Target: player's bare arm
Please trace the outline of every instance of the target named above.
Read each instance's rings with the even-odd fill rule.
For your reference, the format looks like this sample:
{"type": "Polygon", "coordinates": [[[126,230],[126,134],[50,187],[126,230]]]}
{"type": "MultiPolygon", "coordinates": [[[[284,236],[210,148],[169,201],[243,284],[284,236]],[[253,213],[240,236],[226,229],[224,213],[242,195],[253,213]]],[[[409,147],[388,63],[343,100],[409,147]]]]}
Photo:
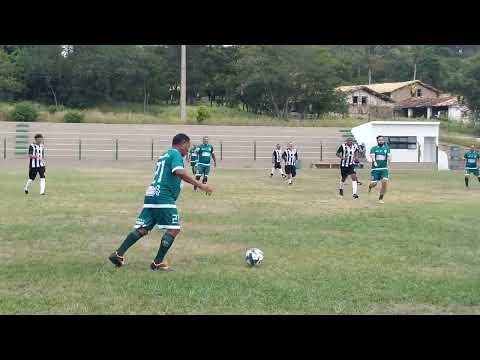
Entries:
{"type": "Polygon", "coordinates": [[[217,166],[215,154],[213,152],[212,154],[212,158],[214,162],[214,167],[216,167],[217,166]]]}
{"type": "Polygon", "coordinates": [[[181,178],[184,181],[199,188],[203,191],[210,195],[213,191],[210,187],[199,182],[194,179],[187,174],[184,169],[177,169],[176,171],[175,169],[175,174],[181,178]]]}

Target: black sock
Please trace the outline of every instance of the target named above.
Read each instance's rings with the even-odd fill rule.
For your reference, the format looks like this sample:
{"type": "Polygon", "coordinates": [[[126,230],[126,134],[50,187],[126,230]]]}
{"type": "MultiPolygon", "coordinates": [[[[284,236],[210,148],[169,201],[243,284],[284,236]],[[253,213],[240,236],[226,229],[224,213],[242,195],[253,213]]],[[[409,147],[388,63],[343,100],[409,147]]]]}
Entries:
{"type": "Polygon", "coordinates": [[[480,177],[477,177],[477,178],[480,183],[480,177]]]}
{"type": "Polygon", "coordinates": [[[468,177],[465,177],[465,186],[468,187],[469,185],[469,181],[468,177]]]}
{"type": "Polygon", "coordinates": [[[158,264],[163,261],[164,258],[169,249],[173,243],[175,237],[170,234],[167,231],[163,236],[161,240],[160,248],[159,249],[157,255],[154,260],[155,263],[158,264]]]}
{"type": "Polygon", "coordinates": [[[203,184],[206,184],[208,180],[207,176],[206,178],[205,176],[202,181],[203,184]]]}
{"type": "Polygon", "coordinates": [[[119,248],[118,247],[117,253],[119,256],[123,256],[126,251],[143,236],[138,230],[133,230],[135,231],[130,232],[119,248]]]}
{"type": "Polygon", "coordinates": [[[379,200],[383,200],[384,194],[380,194],[379,199],[379,200]]]}

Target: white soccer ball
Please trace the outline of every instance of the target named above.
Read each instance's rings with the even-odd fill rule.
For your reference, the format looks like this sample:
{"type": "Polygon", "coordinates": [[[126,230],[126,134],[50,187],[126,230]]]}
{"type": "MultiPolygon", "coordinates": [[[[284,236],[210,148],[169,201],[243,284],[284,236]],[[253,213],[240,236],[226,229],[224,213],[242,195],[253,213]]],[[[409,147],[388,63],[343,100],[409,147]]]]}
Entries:
{"type": "Polygon", "coordinates": [[[263,251],[257,248],[251,248],[246,251],[245,260],[248,265],[252,267],[254,266],[258,266],[263,262],[264,256],[263,251]]]}

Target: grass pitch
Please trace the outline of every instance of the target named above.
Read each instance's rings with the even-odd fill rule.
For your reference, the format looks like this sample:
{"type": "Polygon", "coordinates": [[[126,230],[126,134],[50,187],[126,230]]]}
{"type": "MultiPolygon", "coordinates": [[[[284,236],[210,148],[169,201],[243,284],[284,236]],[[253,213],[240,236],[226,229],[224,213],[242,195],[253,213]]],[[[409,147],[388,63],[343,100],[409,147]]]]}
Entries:
{"type": "Polygon", "coordinates": [[[300,170],[295,186],[289,187],[280,177],[268,178],[268,171],[217,169],[209,181],[216,192],[209,198],[186,185],[177,203],[183,228],[166,258],[176,271],[167,273],[151,272],[148,265],[158,250],[161,232],[155,230],[132,247],[126,255],[127,266],[116,270],[106,257],[117,248],[130,230],[142,206],[144,191],[152,176],[154,165],[149,169],[49,169],[47,176],[47,196],[40,197],[37,178],[28,196],[22,194],[26,173],[4,166],[0,176],[2,195],[0,199],[0,314],[391,314],[409,314],[480,313],[480,224],[478,218],[480,184],[473,178],[469,192],[464,189],[462,172],[392,171],[390,187],[383,206],[377,203],[377,189],[367,196],[366,189],[368,171],[361,171],[360,200],[351,199],[351,188],[347,185],[344,200],[337,199],[338,170],[300,170]],[[247,268],[244,262],[245,249],[256,246],[265,252],[265,262],[260,268],[247,268]]]}

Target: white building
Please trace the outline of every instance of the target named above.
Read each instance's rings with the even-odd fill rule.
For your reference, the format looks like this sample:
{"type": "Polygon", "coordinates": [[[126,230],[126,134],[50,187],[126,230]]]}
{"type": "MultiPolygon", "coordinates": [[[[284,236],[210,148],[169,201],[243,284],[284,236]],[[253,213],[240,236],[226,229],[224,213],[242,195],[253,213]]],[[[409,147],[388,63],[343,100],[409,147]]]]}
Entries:
{"type": "MultiPolygon", "coordinates": [[[[408,121],[404,122],[398,121],[373,121],[354,127],[351,131],[357,142],[365,145],[368,159],[370,149],[377,144],[376,139],[378,135],[383,135],[391,150],[392,156],[392,162],[420,162],[435,163],[437,160],[437,153],[439,134],[439,122],[408,121]]],[[[448,169],[448,161],[446,153],[438,149],[438,169],[448,169]]]]}

